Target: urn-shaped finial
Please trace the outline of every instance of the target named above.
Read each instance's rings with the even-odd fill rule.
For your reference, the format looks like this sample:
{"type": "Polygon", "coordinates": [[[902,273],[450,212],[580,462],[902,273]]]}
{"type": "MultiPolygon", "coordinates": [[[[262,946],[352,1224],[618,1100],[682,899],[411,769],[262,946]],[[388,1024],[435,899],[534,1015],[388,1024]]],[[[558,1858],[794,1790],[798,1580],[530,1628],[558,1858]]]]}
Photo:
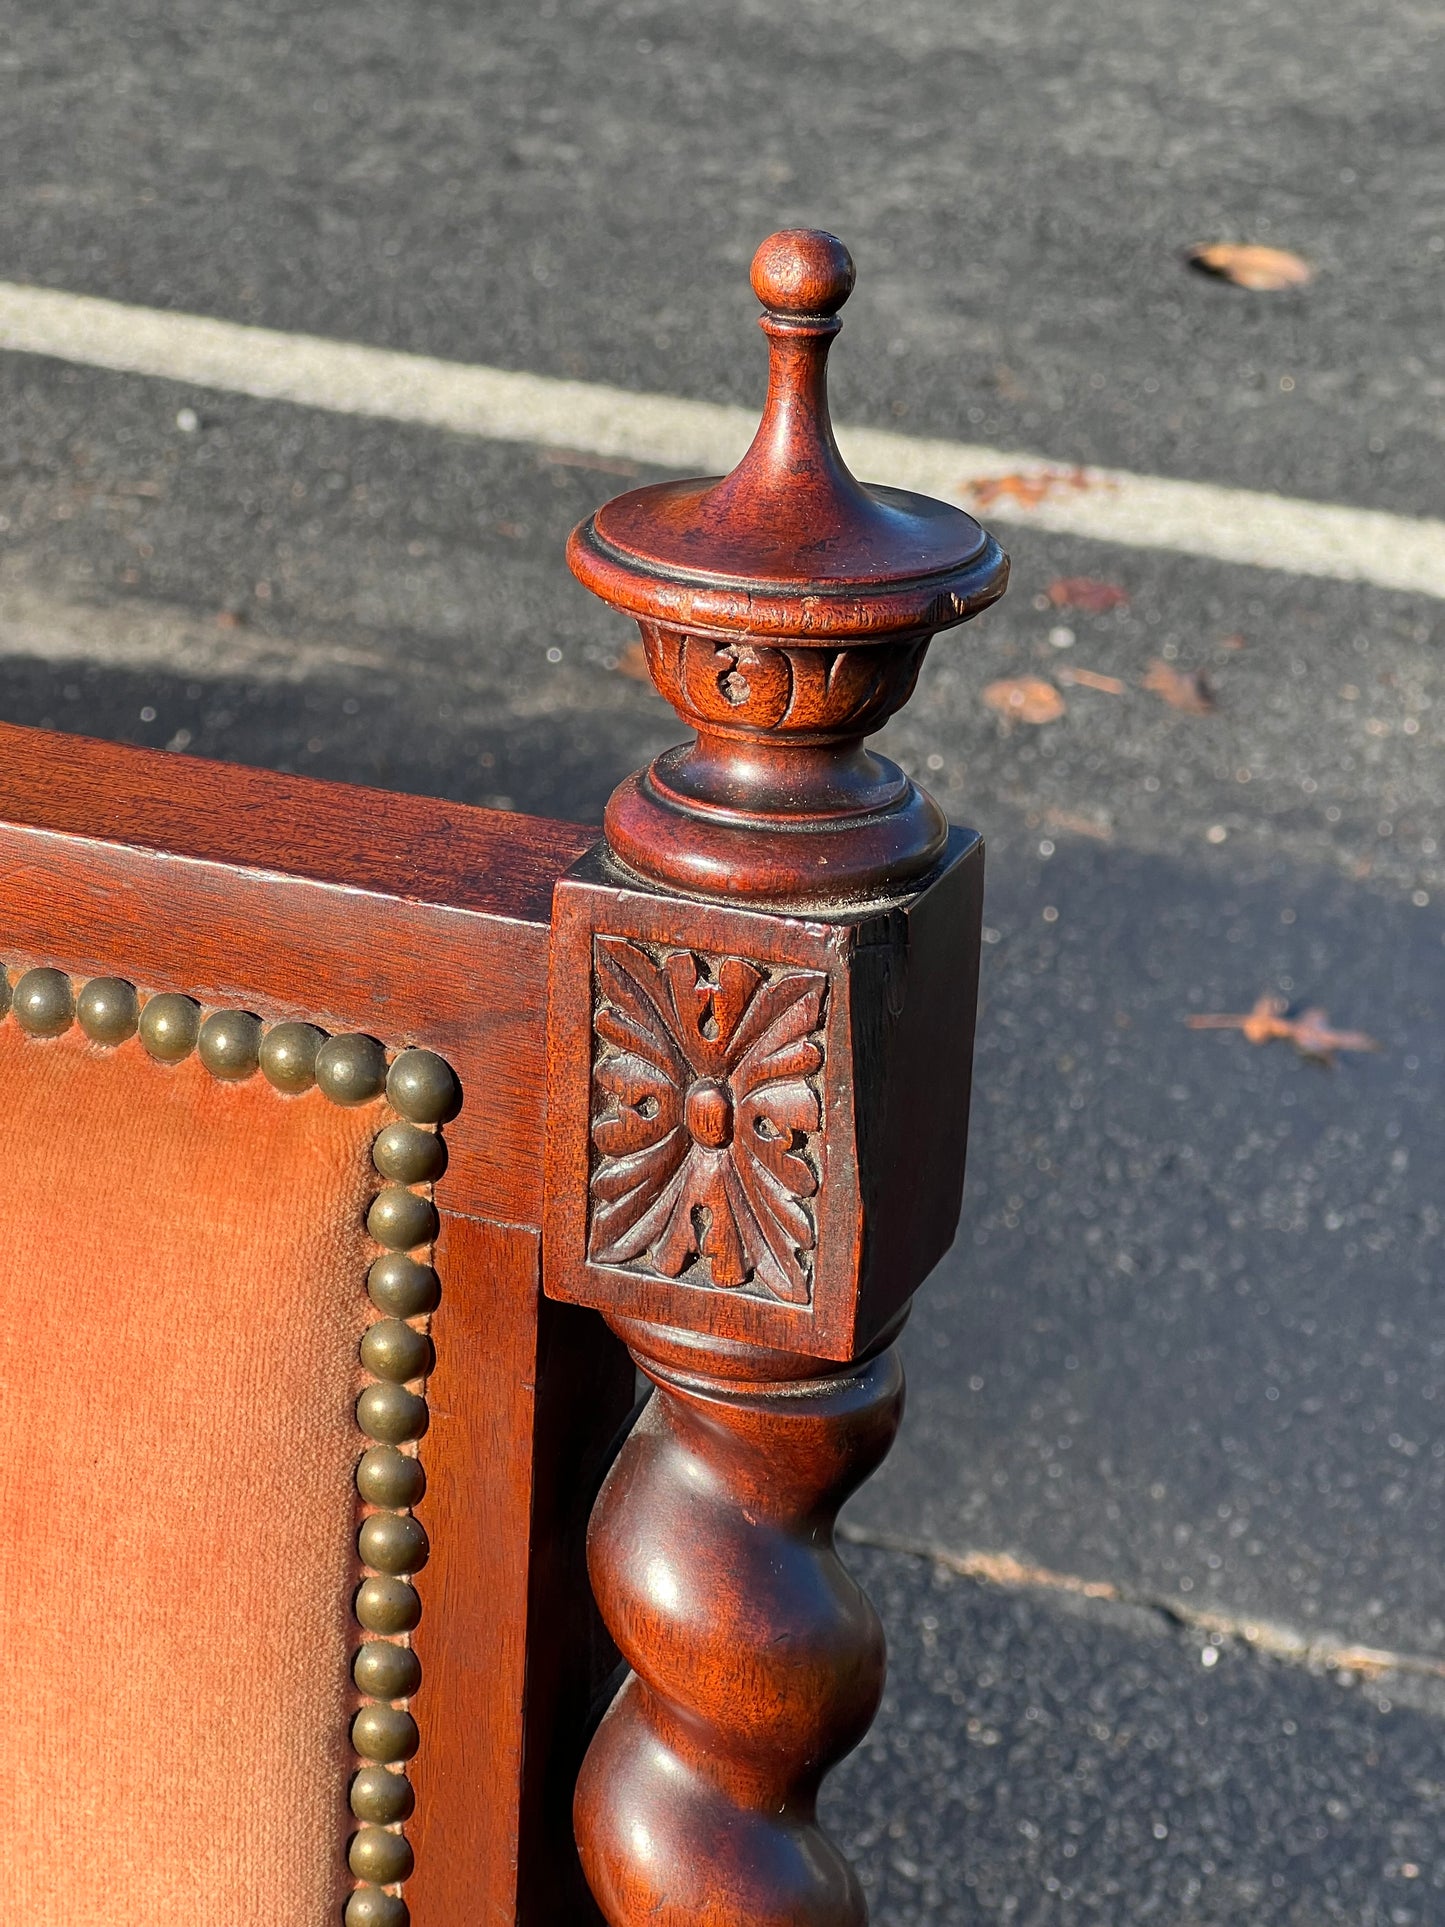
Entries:
{"type": "Polygon", "coordinates": [[[614,792],[606,814],[607,843],[624,866],[653,881],[695,894],[743,902],[845,907],[912,888],[939,860],[948,829],[942,811],[894,763],[864,748],[864,738],[908,699],[931,635],[977,614],[1005,590],[1009,563],[996,542],[963,511],[927,497],[857,482],[839,454],[829,418],[825,362],[855,277],[843,242],[818,230],[787,230],[765,240],[751,264],[771,360],[763,419],[746,455],[727,478],[660,484],[616,497],[572,533],[567,557],[578,578],[607,602],[639,620],[654,683],[698,734],[695,742],[665,753],[614,792]]]}

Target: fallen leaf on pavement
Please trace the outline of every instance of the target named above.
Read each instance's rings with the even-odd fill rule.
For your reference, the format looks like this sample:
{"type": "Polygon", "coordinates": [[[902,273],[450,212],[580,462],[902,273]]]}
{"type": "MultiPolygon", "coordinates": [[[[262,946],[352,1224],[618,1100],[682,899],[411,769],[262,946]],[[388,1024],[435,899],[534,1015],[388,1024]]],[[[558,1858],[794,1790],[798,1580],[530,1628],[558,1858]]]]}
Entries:
{"type": "Polygon", "coordinates": [[[1102,692],[1117,695],[1125,693],[1126,686],[1120,679],[1086,669],[1067,666],[1059,670],[1059,680],[1067,684],[1085,686],[1102,692]]]}
{"type": "Polygon", "coordinates": [[[1066,704],[1053,684],[1039,677],[1025,676],[998,680],[986,686],[982,692],[982,700],[997,712],[1013,720],[1033,724],[1041,724],[1058,719],[1066,713],[1066,704]]]}
{"type": "Polygon", "coordinates": [[[616,672],[626,677],[646,683],[651,681],[645,648],[641,641],[633,641],[622,650],[616,662],[616,672]]]}
{"type": "Polygon", "coordinates": [[[1088,577],[1058,578],[1050,584],[1046,592],[1049,602],[1057,607],[1074,607],[1089,613],[1104,613],[1115,608],[1128,606],[1129,598],[1127,592],[1118,585],[1088,577]]]}
{"type": "Polygon", "coordinates": [[[1214,243],[1195,246],[1188,251],[1187,260],[1198,270],[1252,291],[1280,291],[1307,284],[1313,277],[1313,269],[1303,258],[1286,250],[1255,244],[1214,243]]]}
{"type": "Polygon", "coordinates": [[[970,496],[981,508],[1006,499],[1027,507],[1035,507],[1049,497],[1065,489],[1085,490],[1102,485],[1100,478],[1092,477],[1081,465],[1070,469],[1041,467],[1035,470],[1012,472],[1000,476],[971,479],[962,484],[960,493],[970,496]]]}
{"type": "Polygon", "coordinates": [[[1372,1051],[1380,1048],[1376,1040],[1361,1032],[1335,1031],[1329,1028],[1327,1012],[1318,1006],[1307,1009],[1294,1018],[1288,1017],[1286,1000],[1264,993],[1249,1013],[1241,1015],[1221,1014],[1188,1016],[1185,1024],[1193,1030],[1239,1029],[1249,1043],[1258,1046],[1274,1041],[1291,1041],[1301,1055],[1331,1066],[1337,1051],[1372,1051]]]}
{"type": "Polygon", "coordinates": [[[536,459],[540,466],[574,467],[626,478],[635,477],[641,472],[637,464],[624,460],[614,460],[584,451],[565,448],[551,448],[538,451],[536,459]]]}
{"type": "Polygon", "coordinates": [[[1205,714],[1213,712],[1217,705],[1207,678],[1202,670],[1180,671],[1165,661],[1157,659],[1151,662],[1141,686],[1154,693],[1171,706],[1186,713],[1205,714]]]}
{"type": "Polygon", "coordinates": [[[1086,836],[1105,843],[1113,842],[1114,832],[1109,823],[1053,808],[1045,811],[1043,821],[1045,827],[1056,831],[1086,836]]]}

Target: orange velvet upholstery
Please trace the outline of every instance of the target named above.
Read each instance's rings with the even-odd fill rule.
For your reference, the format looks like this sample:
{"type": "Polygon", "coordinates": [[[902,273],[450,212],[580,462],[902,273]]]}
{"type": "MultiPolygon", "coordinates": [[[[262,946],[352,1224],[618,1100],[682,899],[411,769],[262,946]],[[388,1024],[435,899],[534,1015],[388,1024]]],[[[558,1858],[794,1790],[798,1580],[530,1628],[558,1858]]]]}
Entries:
{"type": "Polygon", "coordinates": [[[136,1040],[103,1052],[74,1030],[51,1042],[25,1037],[11,1019],[0,1025],[0,1091],[6,1117],[3,1189],[10,1229],[0,1253],[0,1439],[9,1526],[0,1577],[8,1748],[0,1785],[6,1919],[22,1927],[93,1927],[123,1919],[160,1927],[322,1927],[344,1902],[348,1718],[357,1701],[348,1677],[354,1572],[357,1341],[367,1321],[365,1202],[375,1183],[367,1153],[381,1106],[340,1109],[317,1092],[283,1098],[260,1078],[218,1084],[193,1055],[175,1068],[153,1063],[136,1040]]]}

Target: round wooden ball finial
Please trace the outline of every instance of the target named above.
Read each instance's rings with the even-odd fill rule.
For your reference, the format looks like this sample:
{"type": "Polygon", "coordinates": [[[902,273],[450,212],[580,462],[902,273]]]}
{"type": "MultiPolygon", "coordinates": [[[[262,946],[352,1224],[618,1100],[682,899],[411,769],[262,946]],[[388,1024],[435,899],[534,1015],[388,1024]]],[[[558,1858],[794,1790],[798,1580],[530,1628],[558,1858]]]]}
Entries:
{"type": "Polygon", "coordinates": [[[751,268],[751,286],[763,306],[777,316],[833,317],[844,304],[854,288],[855,270],[851,254],[842,241],[821,229],[790,229],[777,232],[762,243],[755,254],[751,268]]]}
{"type": "Polygon", "coordinates": [[[751,272],[769,348],[769,383],[761,421],[747,454],[727,478],[663,483],[615,497],[572,533],[567,553],[574,574],[604,600],[638,619],[654,683],[698,736],[618,787],[604,817],[607,844],[618,863],[649,881],[707,898],[838,910],[907,892],[940,862],[949,829],[941,808],[896,765],[866,748],[863,740],[908,699],[932,634],[976,615],[1004,592],[1009,564],[995,540],[962,510],[934,499],[855,480],[836,447],[827,400],[827,358],[855,277],[848,248],[830,233],[801,229],[775,233],[756,251],[751,272]]]}

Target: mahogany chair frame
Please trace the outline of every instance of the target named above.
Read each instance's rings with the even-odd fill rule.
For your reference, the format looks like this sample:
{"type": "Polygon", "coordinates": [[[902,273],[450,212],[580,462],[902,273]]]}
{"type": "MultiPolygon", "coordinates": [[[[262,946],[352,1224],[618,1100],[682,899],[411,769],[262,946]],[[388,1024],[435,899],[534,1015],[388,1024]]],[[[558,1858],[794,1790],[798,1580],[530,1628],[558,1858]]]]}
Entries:
{"type": "Polygon", "coordinates": [[[866,1917],[857,1879],[815,1820],[819,1782],[873,1719],[884,1677],[882,1629],[832,1548],[836,1510],[886,1453],[902,1409],[895,1340],[912,1294],[952,1239],[962,1190],[982,893],[982,845],[862,739],[908,697],[929,638],[1002,594],[1008,563],[991,539],[961,512],[852,481],[828,428],[823,364],[853,268],[832,236],[774,236],[753,266],[773,362],[768,407],[750,456],[726,481],[636,491],[583,524],[568,557],[582,580],[640,620],[654,677],[698,736],[616,792],[602,843],[587,829],[7,728],[0,730],[0,926],[11,976],[33,967],[190,997],[198,1006],[436,1053],[461,1087],[431,1199],[441,1302],[432,1316],[426,1440],[427,1613],[410,1641],[421,1667],[408,1879],[358,1884],[346,1917],[357,1927],[570,1923],[598,1909],[614,1927],[849,1927],[866,1917]],[[655,1390],[634,1424],[634,1362],[655,1390]]]}

